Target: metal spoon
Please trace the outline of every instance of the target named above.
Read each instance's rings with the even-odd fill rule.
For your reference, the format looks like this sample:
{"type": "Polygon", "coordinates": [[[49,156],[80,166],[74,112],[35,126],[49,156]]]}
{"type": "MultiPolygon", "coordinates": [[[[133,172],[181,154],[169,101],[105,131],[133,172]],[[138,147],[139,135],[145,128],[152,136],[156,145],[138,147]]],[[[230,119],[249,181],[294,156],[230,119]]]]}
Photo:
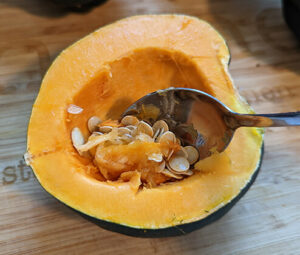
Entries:
{"type": "Polygon", "coordinates": [[[234,112],[214,97],[206,93],[194,89],[182,88],[169,88],[164,90],[160,90],[149,94],[140,99],[130,106],[122,115],[133,115],[152,124],[157,120],[163,119],[168,123],[170,130],[174,132],[177,137],[180,137],[185,145],[192,145],[198,148],[201,159],[210,156],[214,150],[220,152],[224,151],[230,142],[236,129],[240,127],[268,127],[291,126],[296,126],[300,125],[300,112],[294,112],[271,114],[241,114],[234,112]]]}

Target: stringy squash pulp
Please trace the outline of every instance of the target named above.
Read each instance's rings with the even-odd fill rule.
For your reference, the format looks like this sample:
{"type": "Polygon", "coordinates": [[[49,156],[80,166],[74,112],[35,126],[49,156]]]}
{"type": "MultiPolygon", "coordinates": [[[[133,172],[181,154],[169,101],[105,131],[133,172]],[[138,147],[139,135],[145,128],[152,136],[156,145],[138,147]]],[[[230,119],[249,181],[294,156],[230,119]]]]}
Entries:
{"type": "Polygon", "coordinates": [[[186,87],[201,90],[214,96],[237,112],[248,113],[252,112],[251,108],[243,101],[234,87],[227,70],[230,56],[224,40],[208,23],[192,17],[177,15],[148,15],[128,18],[102,28],[85,37],[62,52],[50,67],[43,80],[40,91],[33,108],[28,130],[28,144],[26,157],[42,186],[55,197],[76,210],[99,219],[135,228],[158,229],[200,220],[205,218],[236,197],[251,179],[258,167],[261,158],[262,134],[257,128],[242,128],[238,129],[230,145],[223,153],[214,155],[194,165],[199,170],[185,179],[163,184],[156,187],[139,189],[141,182],[139,176],[134,175],[123,182],[108,181],[99,173],[99,169],[90,159],[80,156],[73,146],[70,134],[75,127],[79,127],[85,137],[90,136],[86,123],[91,116],[98,116],[101,120],[118,119],[123,111],[136,100],[151,92],[170,87],[186,87]],[[70,105],[79,106],[82,110],[78,115],[67,112],[70,105]]]}

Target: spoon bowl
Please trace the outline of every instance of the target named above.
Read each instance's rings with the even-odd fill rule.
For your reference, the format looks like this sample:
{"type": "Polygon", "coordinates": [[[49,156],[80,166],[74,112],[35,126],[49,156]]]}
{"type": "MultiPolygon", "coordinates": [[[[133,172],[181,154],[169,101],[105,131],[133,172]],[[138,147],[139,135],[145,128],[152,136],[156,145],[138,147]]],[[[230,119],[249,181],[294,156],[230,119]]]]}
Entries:
{"type": "Polygon", "coordinates": [[[176,137],[180,137],[181,141],[185,145],[191,145],[196,147],[199,151],[201,159],[208,157],[215,151],[220,152],[224,151],[231,141],[236,129],[243,126],[252,127],[286,126],[289,125],[300,125],[300,112],[296,112],[273,114],[264,114],[260,115],[254,114],[241,114],[234,112],[217,99],[206,93],[198,90],[186,88],[169,88],[162,90],[156,91],[145,96],[140,99],[133,104],[124,112],[122,116],[133,115],[151,124],[158,120],[163,120],[167,122],[171,131],[175,133],[176,137]]]}

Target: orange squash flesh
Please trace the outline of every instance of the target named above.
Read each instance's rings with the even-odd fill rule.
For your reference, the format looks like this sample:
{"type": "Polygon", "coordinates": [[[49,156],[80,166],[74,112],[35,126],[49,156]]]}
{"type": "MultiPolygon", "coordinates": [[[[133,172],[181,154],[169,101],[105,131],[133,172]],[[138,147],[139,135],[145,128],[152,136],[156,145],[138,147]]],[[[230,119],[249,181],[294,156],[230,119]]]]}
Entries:
{"type": "Polygon", "coordinates": [[[43,80],[40,91],[33,108],[28,130],[28,141],[27,154],[28,160],[42,186],[55,197],[76,210],[96,218],[136,228],[159,229],[196,221],[205,218],[236,197],[251,179],[260,162],[263,137],[259,129],[251,128],[240,128],[236,133],[229,147],[222,153],[206,159],[196,164],[196,168],[200,170],[194,175],[183,180],[150,188],[139,189],[140,183],[137,172],[128,182],[108,182],[98,175],[96,167],[91,161],[81,158],[73,147],[70,137],[71,128],[79,127],[87,137],[88,133],[86,122],[94,114],[102,119],[118,119],[121,113],[136,100],[148,93],[169,87],[187,87],[202,90],[216,97],[236,112],[251,113],[251,108],[240,98],[227,71],[230,55],[223,39],[208,23],[192,17],[177,15],[147,15],[128,18],[102,28],[82,39],[63,51],[50,67],[43,80]],[[83,108],[82,113],[77,115],[68,113],[67,108],[71,103],[83,108]]]}
{"type": "Polygon", "coordinates": [[[156,186],[158,184],[166,182],[166,181],[171,178],[167,178],[163,175],[158,173],[157,170],[160,164],[159,162],[151,161],[147,160],[149,156],[154,153],[158,154],[162,152],[162,145],[158,143],[153,143],[136,141],[136,142],[126,145],[112,145],[105,147],[98,147],[96,156],[94,162],[99,169],[103,176],[108,180],[117,180],[123,173],[138,170],[141,174],[141,179],[144,183],[148,183],[152,186],[156,186]]]}

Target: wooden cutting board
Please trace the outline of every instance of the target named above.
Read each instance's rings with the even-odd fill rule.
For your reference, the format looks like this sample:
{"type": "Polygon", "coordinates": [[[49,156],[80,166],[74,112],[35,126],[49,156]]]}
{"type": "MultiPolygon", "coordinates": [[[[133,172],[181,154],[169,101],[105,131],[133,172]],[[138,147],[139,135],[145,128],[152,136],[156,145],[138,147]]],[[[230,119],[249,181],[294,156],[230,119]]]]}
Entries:
{"type": "Polygon", "coordinates": [[[22,157],[26,147],[26,131],[32,105],[39,89],[41,79],[51,62],[59,52],[70,44],[101,26],[130,15],[153,13],[182,13],[196,16],[212,23],[224,36],[228,42],[232,55],[230,70],[234,80],[241,93],[258,113],[293,111],[300,110],[300,53],[295,39],[284,23],[281,13],[281,1],[277,0],[228,1],[194,0],[154,0],[150,1],[132,0],[110,0],[87,13],[72,13],[64,11],[46,0],[0,0],[0,248],[0,254],[174,254],[285,254],[300,254],[300,128],[269,128],[265,136],[265,155],[261,171],[255,183],[243,199],[222,219],[202,229],[183,237],[156,239],[142,239],[129,237],[103,230],[82,218],[53,198],[42,189],[30,169],[24,165],[22,157]]]}

